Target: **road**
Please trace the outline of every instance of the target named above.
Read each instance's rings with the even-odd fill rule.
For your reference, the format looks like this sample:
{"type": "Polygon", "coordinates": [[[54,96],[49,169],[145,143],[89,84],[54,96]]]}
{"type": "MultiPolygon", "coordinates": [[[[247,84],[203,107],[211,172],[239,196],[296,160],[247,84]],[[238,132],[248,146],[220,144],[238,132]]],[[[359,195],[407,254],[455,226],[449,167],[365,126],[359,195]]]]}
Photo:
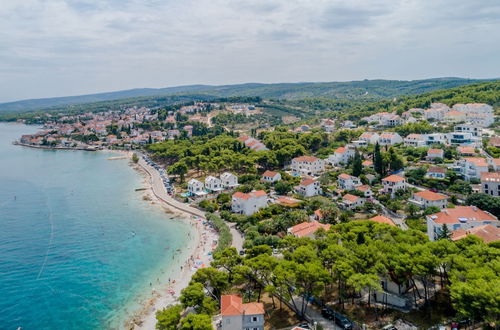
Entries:
{"type": "Polygon", "coordinates": [[[397,215],[389,210],[381,203],[377,200],[373,198],[374,204],[375,204],[380,206],[382,210],[382,215],[383,215],[393,220],[394,223],[400,228],[404,230],[405,230],[409,229],[405,221],[405,218],[397,215]]]}
{"type": "MultiPolygon", "coordinates": [[[[337,326],[333,323],[333,321],[327,319],[322,316],[321,313],[314,308],[310,305],[308,305],[306,313],[307,318],[308,318],[314,322],[316,322],[322,326],[324,330],[341,330],[341,328],[337,326]]],[[[302,299],[298,297],[294,297],[294,301],[297,308],[301,308],[300,307],[302,303],[302,299]]]]}
{"type": "Polygon", "coordinates": [[[239,251],[243,250],[244,237],[243,236],[240,231],[236,228],[236,223],[226,222],[230,229],[230,230],[232,237],[232,247],[234,247],[239,251]]]}
{"type": "Polygon", "coordinates": [[[167,192],[160,175],[158,171],[146,163],[142,157],[139,157],[139,161],[138,163],[150,176],[151,180],[152,190],[155,196],[173,208],[177,209],[179,211],[187,213],[194,216],[205,217],[205,212],[178,201],[171,197],[167,192]]]}

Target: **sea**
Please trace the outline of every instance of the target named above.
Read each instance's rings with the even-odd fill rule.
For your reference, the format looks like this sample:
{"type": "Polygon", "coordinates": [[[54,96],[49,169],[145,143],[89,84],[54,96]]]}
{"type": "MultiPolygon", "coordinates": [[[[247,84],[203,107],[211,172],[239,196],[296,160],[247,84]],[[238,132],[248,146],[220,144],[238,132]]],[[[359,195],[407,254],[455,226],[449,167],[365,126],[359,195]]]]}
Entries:
{"type": "Polygon", "coordinates": [[[117,153],[61,150],[45,150],[16,146],[11,143],[22,135],[37,132],[37,127],[15,124],[0,124],[0,330],[21,329],[120,329],[125,320],[140,308],[141,303],[149,299],[162,278],[175,271],[174,260],[188,243],[189,225],[180,219],[173,219],[160,208],[143,199],[144,193],[134,189],[145,187],[141,175],[129,166],[127,159],[111,160],[117,153]]]}

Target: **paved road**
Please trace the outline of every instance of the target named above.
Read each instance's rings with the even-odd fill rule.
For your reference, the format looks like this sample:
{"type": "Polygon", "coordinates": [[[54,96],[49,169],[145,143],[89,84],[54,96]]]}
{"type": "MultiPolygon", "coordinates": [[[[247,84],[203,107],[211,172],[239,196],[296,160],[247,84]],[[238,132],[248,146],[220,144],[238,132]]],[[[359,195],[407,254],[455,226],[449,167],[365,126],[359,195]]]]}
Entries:
{"type": "MultiPolygon", "coordinates": [[[[320,311],[316,310],[313,306],[309,305],[308,305],[307,309],[306,314],[307,317],[323,327],[323,329],[328,330],[341,330],[341,328],[337,326],[333,323],[333,321],[327,319],[322,316],[320,311]]],[[[294,297],[294,301],[297,307],[300,308],[302,301],[302,299],[298,297],[294,297]]]]}
{"type": "Polygon", "coordinates": [[[236,228],[236,223],[227,222],[228,225],[230,229],[230,231],[232,235],[232,247],[234,247],[238,250],[236,251],[241,251],[243,248],[244,238],[240,231],[236,228]]]}
{"type": "Polygon", "coordinates": [[[185,212],[192,215],[201,217],[205,217],[205,212],[178,201],[171,197],[167,192],[160,175],[158,171],[146,163],[141,156],[138,163],[150,176],[152,185],[152,190],[155,196],[170,206],[182,212],[185,212]]]}

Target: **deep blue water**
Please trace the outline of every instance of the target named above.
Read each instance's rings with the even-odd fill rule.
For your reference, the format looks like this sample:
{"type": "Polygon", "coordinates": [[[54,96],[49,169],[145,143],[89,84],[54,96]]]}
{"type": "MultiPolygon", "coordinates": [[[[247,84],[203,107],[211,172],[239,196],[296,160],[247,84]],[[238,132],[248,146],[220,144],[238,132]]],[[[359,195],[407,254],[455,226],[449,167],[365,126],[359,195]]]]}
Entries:
{"type": "Polygon", "coordinates": [[[180,221],[168,220],[164,212],[142,200],[142,194],[133,190],[143,186],[141,177],[129,167],[126,160],[107,160],[116,154],[78,151],[50,151],[14,146],[10,143],[21,135],[35,131],[33,127],[0,123],[0,329],[17,329],[18,325],[25,329],[93,329],[116,328],[122,323],[126,309],[131,310],[136,302],[150,292],[150,284],[166,270],[175,250],[185,245],[189,226],[180,221]]]}

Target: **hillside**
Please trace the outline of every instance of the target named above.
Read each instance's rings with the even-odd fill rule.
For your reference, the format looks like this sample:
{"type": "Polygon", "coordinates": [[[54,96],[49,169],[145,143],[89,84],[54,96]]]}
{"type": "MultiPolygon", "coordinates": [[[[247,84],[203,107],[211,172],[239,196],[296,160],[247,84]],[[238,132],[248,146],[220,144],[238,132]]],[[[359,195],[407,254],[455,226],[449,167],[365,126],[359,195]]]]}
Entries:
{"type": "Polygon", "coordinates": [[[330,99],[374,101],[404,95],[414,95],[436,90],[466,85],[486,80],[454,78],[436,78],[430,79],[409,81],[391,80],[369,80],[345,82],[337,82],[315,83],[314,82],[265,84],[253,83],[234,85],[217,86],[199,85],[184,86],[156,89],[151,88],[141,89],[136,89],[105,93],[76,96],[25,100],[0,104],[0,112],[6,113],[23,112],[42,110],[56,110],[67,111],[71,105],[88,104],[99,102],[110,102],[109,105],[115,106],[119,103],[130,103],[132,99],[149,103],[154,103],[155,98],[179,95],[192,99],[204,95],[206,99],[220,97],[247,96],[257,96],[269,99],[285,99],[292,100],[317,97],[330,99]],[[122,100],[116,104],[111,101],[122,100]]]}

